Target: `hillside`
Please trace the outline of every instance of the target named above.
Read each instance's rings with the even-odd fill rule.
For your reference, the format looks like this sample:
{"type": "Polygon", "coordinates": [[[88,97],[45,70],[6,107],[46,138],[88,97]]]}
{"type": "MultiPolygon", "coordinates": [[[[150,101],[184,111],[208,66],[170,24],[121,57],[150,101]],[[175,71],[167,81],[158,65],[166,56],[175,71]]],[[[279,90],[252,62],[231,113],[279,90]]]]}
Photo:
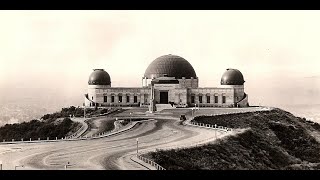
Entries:
{"type": "MultiPolygon", "coordinates": [[[[70,135],[79,129],[81,125],[77,123],[70,120],[70,115],[74,115],[79,118],[83,113],[83,108],[77,108],[72,106],[68,108],[62,108],[61,111],[50,114],[46,114],[40,118],[42,120],[37,120],[35,119],[28,122],[17,123],[13,124],[7,124],[1,127],[0,128],[0,141],[6,140],[7,141],[11,141],[12,139],[19,140],[23,139],[28,141],[31,137],[34,140],[39,138],[44,139],[48,137],[51,139],[64,137],[70,135]]],[[[91,113],[94,110],[87,110],[91,113]]]]}
{"type": "Polygon", "coordinates": [[[232,128],[250,128],[244,133],[218,140],[216,142],[197,147],[172,150],[160,150],[144,155],[169,170],[191,170],[195,169],[210,170],[239,170],[243,169],[256,170],[268,170],[275,169],[279,170],[302,169],[320,169],[320,145],[319,141],[320,125],[302,118],[296,117],[290,113],[279,109],[275,109],[271,111],[259,112],[251,112],[239,114],[212,116],[206,116],[196,117],[194,121],[209,124],[216,124],[232,128]]]}
{"type": "MultiPolygon", "coordinates": [[[[41,138],[42,139],[46,139],[48,136],[50,139],[61,138],[71,135],[79,129],[80,129],[81,125],[80,123],[74,122],[69,117],[83,117],[84,113],[84,109],[79,107],[71,106],[70,107],[62,108],[61,111],[50,114],[46,114],[41,117],[40,120],[32,120],[28,122],[19,123],[11,124],[7,124],[0,128],[0,141],[7,140],[11,141],[12,139],[19,140],[23,139],[28,141],[30,138],[35,139],[41,138]]],[[[113,108],[108,109],[104,108],[99,109],[91,108],[86,108],[86,117],[96,117],[102,115],[106,113],[121,112],[123,109],[113,108]]],[[[109,128],[109,129],[103,129],[103,132],[110,129],[114,127],[112,121],[112,124],[103,126],[109,128]]],[[[89,129],[91,124],[89,122],[89,129]]]]}
{"type": "Polygon", "coordinates": [[[80,124],[76,122],[71,121],[69,118],[65,118],[61,119],[57,119],[57,121],[45,122],[44,122],[37,120],[33,120],[29,122],[18,123],[14,124],[6,124],[5,126],[1,127],[0,128],[0,141],[2,142],[3,140],[10,141],[13,139],[20,141],[23,137],[24,140],[28,140],[31,138],[34,140],[39,139],[37,138],[46,139],[48,136],[50,139],[61,138],[70,135],[78,129],[80,128],[80,124]]]}

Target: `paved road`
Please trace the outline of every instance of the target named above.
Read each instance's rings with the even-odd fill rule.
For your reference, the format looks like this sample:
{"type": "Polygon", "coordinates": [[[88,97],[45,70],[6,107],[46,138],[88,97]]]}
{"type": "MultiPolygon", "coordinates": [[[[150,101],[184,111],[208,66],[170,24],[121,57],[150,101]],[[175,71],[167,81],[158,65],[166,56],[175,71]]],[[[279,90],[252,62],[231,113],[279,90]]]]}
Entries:
{"type": "Polygon", "coordinates": [[[81,123],[81,125],[82,125],[80,129],[72,135],[74,138],[78,138],[82,136],[87,130],[88,128],[88,124],[84,122],[86,120],[83,118],[71,118],[72,121],[81,123]]]}
{"type": "MultiPolygon", "coordinates": [[[[228,135],[223,132],[217,132],[207,129],[193,127],[189,126],[179,125],[179,119],[168,116],[156,116],[150,115],[149,118],[156,119],[153,121],[149,121],[138,124],[130,130],[114,136],[104,138],[89,140],[73,141],[65,142],[67,141],[40,143],[12,144],[0,144],[0,160],[3,164],[3,169],[13,169],[17,165],[24,165],[24,168],[18,169],[64,169],[64,164],[70,163],[69,169],[148,169],[131,160],[136,153],[137,147],[136,138],[139,138],[139,152],[145,152],[157,149],[164,149],[180,147],[185,147],[207,142],[212,141],[217,137],[228,135]]],[[[141,117],[146,117],[141,115],[141,117]]]]}

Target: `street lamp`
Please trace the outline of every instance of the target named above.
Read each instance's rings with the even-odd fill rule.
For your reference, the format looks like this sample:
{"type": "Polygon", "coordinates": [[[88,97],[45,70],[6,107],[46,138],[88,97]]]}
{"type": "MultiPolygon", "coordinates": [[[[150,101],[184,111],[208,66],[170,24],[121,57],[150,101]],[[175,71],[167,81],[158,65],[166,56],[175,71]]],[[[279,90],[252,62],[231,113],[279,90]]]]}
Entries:
{"type": "Polygon", "coordinates": [[[24,165],[16,165],[15,168],[16,171],[17,169],[17,167],[24,167],[24,165]]]}
{"type": "Polygon", "coordinates": [[[131,120],[132,112],[130,112],[130,122],[131,124],[131,120]]]}
{"type": "Polygon", "coordinates": [[[196,108],[192,108],[192,117],[194,118],[196,110],[196,108]]]}
{"type": "Polygon", "coordinates": [[[84,106],[84,119],[85,121],[86,111],[86,106],[84,106]]]}
{"type": "Polygon", "coordinates": [[[139,140],[140,139],[136,138],[137,146],[137,156],[138,154],[138,146],[139,140]]]}
{"type": "Polygon", "coordinates": [[[215,123],[215,139],[217,139],[217,125],[215,123]]]}

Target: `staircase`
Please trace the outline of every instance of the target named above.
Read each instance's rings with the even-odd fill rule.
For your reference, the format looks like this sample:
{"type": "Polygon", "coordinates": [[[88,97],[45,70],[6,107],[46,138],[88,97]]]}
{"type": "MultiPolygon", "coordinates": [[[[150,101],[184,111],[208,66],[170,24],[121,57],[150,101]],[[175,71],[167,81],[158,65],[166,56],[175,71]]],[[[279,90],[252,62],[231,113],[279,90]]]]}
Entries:
{"type": "Polygon", "coordinates": [[[173,109],[177,107],[173,106],[172,108],[171,104],[156,104],[156,111],[158,111],[158,112],[163,110],[164,109],[173,109]]]}

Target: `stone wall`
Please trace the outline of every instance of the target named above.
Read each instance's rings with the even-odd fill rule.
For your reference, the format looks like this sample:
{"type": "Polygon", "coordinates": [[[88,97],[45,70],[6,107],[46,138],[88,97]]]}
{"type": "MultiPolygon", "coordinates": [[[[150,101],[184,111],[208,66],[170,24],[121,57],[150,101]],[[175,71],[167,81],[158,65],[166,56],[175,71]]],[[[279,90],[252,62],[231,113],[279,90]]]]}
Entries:
{"type": "MultiPolygon", "coordinates": [[[[154,84],[155,94],[155,99],[156,103],[160,103],[160,92],[164,91],[168,92],[168,102],[175,102],[175,105],[183,107],[188,106],[192,107],[196,105],[202,107],[232,107],[244,97],[244,86],[228,86],[230,85],[216,87],[206,88],[181,88],[181,83],[179,84],[154,84]],[[218,98],[218,103],[215,102],[215,96],[219,97],[218,98]],[[194,102],[191,102],[191,97],[194,96],[194,102]],[[207,103],[207,97],[210,97],[210,101],[207,103]],[[200,95],[202,97],[202,101],[200,104],[200,95]],[[223,97],[225,97],[225,103],[223,103],[223,97]]],[[[98,103],[100,107],[101,106],[148,106],[150,103],[151,93],[151,89],[147,87],[135,88],[118,87],[116,88],[95,86],[88,89],[88,98],[93,101],[98,103]],[[137,102],[134,104],[134,96],[138,97],[137,98],[137,102]],[[122,96],[122,102],[119,102],[119,96],[122,96]],[[127,96],[129,96],[129,102],[127,102],[127,96]],[[107,98],[107,102],[105,102],[105,97],[107,98]],[[114,97],[114,101],[112,102],[112,97],[114,97]]],[[[85,100],[86,107],[90,105],[90,101],[85,100]]],[[[242,100],[241,105],[245,104],[246,102],[242,100]]]]}

